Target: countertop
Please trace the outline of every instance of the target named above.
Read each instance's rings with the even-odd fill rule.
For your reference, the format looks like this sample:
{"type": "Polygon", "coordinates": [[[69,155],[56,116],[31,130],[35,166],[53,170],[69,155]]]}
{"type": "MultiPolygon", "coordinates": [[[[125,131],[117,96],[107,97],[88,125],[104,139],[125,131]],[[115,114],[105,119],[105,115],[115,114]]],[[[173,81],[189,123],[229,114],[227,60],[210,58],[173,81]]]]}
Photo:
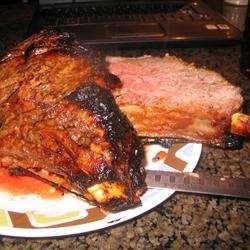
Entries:
{"type": "MultiPolygon", "coordinates": [[[[95,232],[80,235],[57,238],[37,239],[25,239],[0,236],[0,249],[125,249],[248,249],[250,244],[250,208],[248,200],[221,197],[175,193],[163,203],[145,214],[128,222],[95,232]]],[[[144,53],[158,54],[167,52],[178,56],[187,61],[210,68],[220,73],[229,80],[242,86],[244,98],[249,104],[250,98],[250,82],[239,72],[240,46],[219,48],[189,48],[161,49],[161,51],[155,49],[144,51],[144,53]]],[[[250,140],[244,142],[242,150],[229,150],[203,145],[202,155],[194,172],[221,176],[226,175],[236,177],[245,177],[250,178],[250,140]]],[[[32,15],[33,5],[27,4],[14,4],[10,5],[0,5],[0,51],[10,48],[22,40],[32,15]]]]}

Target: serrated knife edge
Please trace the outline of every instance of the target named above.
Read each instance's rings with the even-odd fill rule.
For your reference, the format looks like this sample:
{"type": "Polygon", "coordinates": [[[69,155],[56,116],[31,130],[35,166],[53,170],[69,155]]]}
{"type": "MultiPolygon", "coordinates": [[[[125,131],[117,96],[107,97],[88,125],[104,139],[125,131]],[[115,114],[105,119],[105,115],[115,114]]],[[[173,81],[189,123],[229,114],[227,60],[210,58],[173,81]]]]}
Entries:
{"type": "Polygon", "coordinates": [[[249,199],[250,197],[250,179],[244,178],[237,178],[221,177],[204,175],[195,173],[185,172],[182,173],[178,172],[172,172],[153,170],[147,170],[146,183],[149,188],[169,188],[181,192],[185,192],[203,194],[218,195],[222,196],[235,197],[249,199]]]}

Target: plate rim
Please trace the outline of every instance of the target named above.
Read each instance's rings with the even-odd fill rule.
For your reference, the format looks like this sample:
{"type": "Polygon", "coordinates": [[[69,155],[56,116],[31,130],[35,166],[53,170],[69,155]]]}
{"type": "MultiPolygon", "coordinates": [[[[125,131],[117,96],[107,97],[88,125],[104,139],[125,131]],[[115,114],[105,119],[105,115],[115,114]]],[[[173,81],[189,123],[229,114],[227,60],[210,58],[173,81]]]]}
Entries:
{"type": "MultiPolygon", "coordinates": [[[[20,228],[4,226],[0,226],[0,235],[3,236],[15,237],[26,238],[41,238],[62,237],[75,235],[79,235],[100,230],[109,228],[122,223],[133,220],[140,216],[142,216],[146,213],[151,211],[152,209],[166,201],[169,198],[175,193],[175,190],[167,189],[168,193],[165,189],[154,189],[153,191],[158,193],[158,196],[162,196],[159,202],[149,204],[147,207],[144,205],[134,208],[126,210],[116,213],[109,213],[104,219],[83,224],[64,227],[55,227],[47,228],[49,227],[41,228],[20,228]],[[100,221],[104,224],[99,228],[100,221]],[[112,215],[112,221],[107,221],[110,220],[112,215]],[[130,217],[126,215],[130,213],[130,217]],[[85,231],[81,229],[85,228],[85,231]],[[85,227],[87,226],[87,230],[85,227]]],[[[188,162],[186,168],[185,166],[184,172],[193,171],[197,165],[201,155],[202,149],[202,143],[187,143],[184,147],[189,144],[193,144],[195,148],[195,158],[192,158],[192,161],[188,162]]],[[[148,190],[141,198],[145,197],[150,190],[148,190]]]]}

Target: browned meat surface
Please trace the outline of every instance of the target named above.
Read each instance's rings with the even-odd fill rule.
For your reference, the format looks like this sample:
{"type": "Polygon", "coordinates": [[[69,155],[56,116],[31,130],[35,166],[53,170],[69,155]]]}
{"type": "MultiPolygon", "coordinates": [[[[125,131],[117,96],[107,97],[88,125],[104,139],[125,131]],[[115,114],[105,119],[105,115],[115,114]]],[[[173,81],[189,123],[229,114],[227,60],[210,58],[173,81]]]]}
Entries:
{"type": "Polygon", "coordinates": [[[232,117],[231,127],[231,131],[232,133],[240,135],[246,137],[250,137],[250,115],[239,113],[235,113],[232,117]]]}
{"type": "Polygon", "coordinates": [[[173,56],[167,55],[163,58],[147,56],[136,58],[107,57],[110,72],[114,74],[120,78],[123,85],[121,89],[117,89],[113,91],[117,103],[120,108],[128,117],[141,137],[155,137],[184,138],[190,140],[200,141],[220,146],[224,146],[227,136],[230,131],[230,127],[232,115],[241,110],[243,101],[239,88],[234,86],[227,81],[220,75],[215,72],[189,64],[173,56]]]}
{"type": "Polygon", "coordinates": [[[115,82],[105,69],[105,65],[101,55],[94,53],[77,42],[68,35],[45,31],[31,37],[10,51],[1,59],[0,74],[0,167],[5,167],[13,174],[29,174],[45,179],[76,193],[104,209],[115,211],[140,204],[140,196],[145,190],[145,174],[142,165],[143,149],[135,131],[127,119],[119,110],[109,89],[115,82]]]}

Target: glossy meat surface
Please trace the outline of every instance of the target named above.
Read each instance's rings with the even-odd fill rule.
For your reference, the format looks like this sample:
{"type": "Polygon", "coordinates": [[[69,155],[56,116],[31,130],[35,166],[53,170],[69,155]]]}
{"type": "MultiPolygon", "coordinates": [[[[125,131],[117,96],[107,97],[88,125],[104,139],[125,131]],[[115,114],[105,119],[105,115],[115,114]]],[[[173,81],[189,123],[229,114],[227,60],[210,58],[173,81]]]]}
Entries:
{"type": "Polygon", "coordinates": [[[119,110],[109,89],[119,82],[108,73],[101,55],[83,46],[67,34],[50,31],[44,31],[31,37],[10,51],[1,59],[0,72],[0,166],[8,169],[11,174],[22,174],[35,176],[74,192],[97,205],[107,210],[116,211],[140,204],[140,196],[145,190],[145,174],[142,162],[144,155],[142,145],[129,121],[119,110]]]}

